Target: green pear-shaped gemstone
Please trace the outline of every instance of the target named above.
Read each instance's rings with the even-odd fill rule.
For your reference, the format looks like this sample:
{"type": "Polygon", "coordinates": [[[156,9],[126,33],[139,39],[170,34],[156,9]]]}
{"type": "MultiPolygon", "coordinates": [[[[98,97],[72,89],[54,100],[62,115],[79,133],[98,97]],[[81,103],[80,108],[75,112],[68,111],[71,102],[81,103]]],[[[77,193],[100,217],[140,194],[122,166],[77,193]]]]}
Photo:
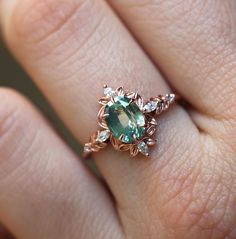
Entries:
{"type": "Polygon", "coordinates": [[[108,127],[114,137],[120,139],[126,143],[133,143],[136,139],[140,139],[144,134],[145,128],[144,129],[145,121],[145,117],[140,109],[136,103],[131,101],[130,99],[124,96],[114,96],[114,102],[109,101],[105,108],[105,114],[107,115],[105,119],[108,127]]]}

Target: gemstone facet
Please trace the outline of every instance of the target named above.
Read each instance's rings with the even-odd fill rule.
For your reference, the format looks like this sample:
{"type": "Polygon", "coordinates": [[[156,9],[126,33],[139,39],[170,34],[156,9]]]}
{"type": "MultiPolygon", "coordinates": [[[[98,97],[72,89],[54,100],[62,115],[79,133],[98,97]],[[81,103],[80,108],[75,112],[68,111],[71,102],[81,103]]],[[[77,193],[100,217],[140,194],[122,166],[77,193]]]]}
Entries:
{"type": "Polygon", "coordinates": [[[112,98],[115,102],[109,101],[105,108],[105,116],[106,114],[105,120],[109,129],[114,137],[119,139],[125,143],[133,143],[136,139],[140,139],[144,134],[145,128],[144,129],[145,121],[145,117],[140,109],[137,104],[130,99],[124,96],[116,96],[112,98]]]}

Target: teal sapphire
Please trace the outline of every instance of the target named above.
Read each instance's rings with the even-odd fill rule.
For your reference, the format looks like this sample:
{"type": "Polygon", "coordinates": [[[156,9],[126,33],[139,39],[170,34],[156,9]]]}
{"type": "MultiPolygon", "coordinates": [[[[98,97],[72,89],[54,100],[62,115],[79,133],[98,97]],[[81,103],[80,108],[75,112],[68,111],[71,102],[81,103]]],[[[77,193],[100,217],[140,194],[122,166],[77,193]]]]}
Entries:
{"type": "Polygon", "coordinates": [[[134,102],[130,102],[131,100],[124,96],[114,96],[114,102],[109,101],[105,108],[105,115],[107,115],[105,118],[108,127],[114,137],[120,139],[126,143],[133,143],[136,139],[140,139],[144,134],[145,128],[144,129],[145,122],[145,118],[143,114],[138,105],[134,102]]]}

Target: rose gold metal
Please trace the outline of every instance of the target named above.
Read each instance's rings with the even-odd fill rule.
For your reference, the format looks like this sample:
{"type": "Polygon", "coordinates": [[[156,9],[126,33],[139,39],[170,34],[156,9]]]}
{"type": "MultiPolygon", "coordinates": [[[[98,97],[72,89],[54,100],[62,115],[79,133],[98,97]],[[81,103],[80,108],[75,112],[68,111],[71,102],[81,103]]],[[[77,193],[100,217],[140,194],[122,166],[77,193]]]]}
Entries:
{"type": "Polygon", "coordinates": [[[105,105],[109,102],[109,98],[105,97],[102,97],[98,102],[100,103],[98,104],[105,105]]]}
{"type": "Polygon", "coordinates": [[[136,94],[135,92],[127,92],[129,93],[125,93],[125,96],[128,98],[134,99],[136,94]]]}
{"type": "Polygon", "coordinates": [[[139,153],[139,151],[136,145],[132,145],[130,148],[130,154],[133,158],[134,157],[139,153]]]}
{"type": "MultiPolygon", "coordinates": [[[[108,102],[115,102],[114,94],[110,96],[104,95],[98,102],[101,106],[101,107],[98,113],[98,123],[101,129],[97,130],[94,134],[91,135],[89,142],[84,145],[84,157],[87,157],[90,153],[99,151],[107,146],[109,141],[113,145],[114,149],[120,151],[130,151],[130,155],[133,157],[137,155],[140,151],[138,146],[140,143],[145,144],[149,147],[154,146],[157,140],[153,139],[155,133],[157,129],[157,122],[154,116],[160,114],[168,109],[172,103],[176,102],[176,95],[174,94],[159,95],[151,98],[144,104],[143,98],[139,94],[135,92],[125,92],[123,87],[118,87],[114,92],[115,95],[120,96],[124,95],[126,97],[131,99],[131,102],[135,102],[138,106],[142,112],[145,117],[146,122],[145,126],[145,135],[140,139],[135,139],[135,143],[131,144],[124,143],[122,140],[123,136],[118,139],[114,137],[110,132],[109,136],[104,142],[99,139],[99,136],[102,131],[110,131],[106,123],[105,119],[107,115],[105,113],[105,108],[108,102]],[[155,107],[151,111],[147,112],[144,108],[148,103],[154,103],[155,107]]],[[[108,86],[104,85],[104,90],[108,86]]],[[[146,155],[149,156],[148,152],[146,155]]]]}
{"type": "Polygon", "coordinates": [[[117,95],[119,96],[124,94],[124,92],[123,87],[120,87],[116,89],[117,95]]]}
{"type": "Polygon", "coordinates": [[[101,149],[105,148],[107,145],[107,143],[103,142],[99,142],[97,139],[99,132],[102,132],[99,130],[95,132],[90,138],[89,142],[85,144],[84,149],[84,155],[82,156],[87,157],[90,153],[94,152],[98,152],[101,149]]]}
{"type": "Polygon", "coordinates": [[[98,113],[98,122],[99,126],[105,129],[108,129],[107,125],[105,121],[105,114],[104,109],[105,111],[105,105],[103,105],[100,109],[98,113]]]}
{"type": "Polygon", "coordinates": [[[156,140],[152,139],[153,138],[148,138],[147,141],[147,145],[150,146],[154,146],[156,144],[156,140]]]}
{"type": "Polygon", "coordinates": [[[138,105],[141,111],[143,110],[143,101],[142,97],[138,94],[136,94],[135,100],[137,105],[138,105]]]}
{"type": "Polygon", "coordinates": [[[110,140],[113,146],[116,150],[122,151],[126,151],[130,149],[131,145],[132,144],[126,144],[124,143],[120,140],[116,138],[111,135],[110,138],[110,140]]]}

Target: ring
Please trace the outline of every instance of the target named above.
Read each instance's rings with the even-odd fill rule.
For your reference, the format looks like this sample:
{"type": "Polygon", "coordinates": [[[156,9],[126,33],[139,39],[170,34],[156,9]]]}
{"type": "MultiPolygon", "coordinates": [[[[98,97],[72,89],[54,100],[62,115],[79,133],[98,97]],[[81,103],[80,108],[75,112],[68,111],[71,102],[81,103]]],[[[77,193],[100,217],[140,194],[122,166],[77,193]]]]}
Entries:
{"type": "Polygon", "coordinates": [[[113,145],[114,149],[120,151],[129,151],[131,156],[135,156],[139,153],[149,157],[149,147],[156,145],[156,140],[154,139],[154,135],[157,129],[157,122],[154,115],[158,115],[167,110],[172,103],[175,102],[176,96],[175,94],[158,95],[158,96],[150,98],[147,102],[144,103],[143,98],[138,93],[132,92],[125,92],[122,86],[114,90],[106,85],[104,85],[104,96],[98,101],[101,107],[98,113],[98,122],[100,129],[98,130],[90,137],[89,142],[84,145],[84,157],[87,157],[90,153],[99,151],[107,146],[109,142],[113,145]]]}

